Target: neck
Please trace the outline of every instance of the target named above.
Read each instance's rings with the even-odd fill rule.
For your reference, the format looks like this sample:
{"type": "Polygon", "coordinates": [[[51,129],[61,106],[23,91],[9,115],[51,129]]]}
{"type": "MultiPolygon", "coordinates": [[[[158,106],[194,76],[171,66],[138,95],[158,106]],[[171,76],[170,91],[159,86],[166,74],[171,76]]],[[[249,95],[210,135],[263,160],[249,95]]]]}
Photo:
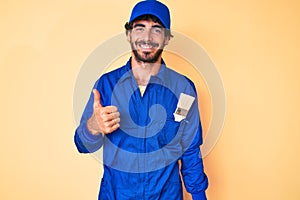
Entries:
{"type": "Polygon", "coordinates": [[[135,59],[134,55],[132,55],[131,64],[133,74],[139,86],[140,85],[146,86],[148,83],[150,79],[150,77],[155,75],[158,74],[159,71],[161,66],[161,56],[155,63],[151,63],[138,61],[135,59]]]}

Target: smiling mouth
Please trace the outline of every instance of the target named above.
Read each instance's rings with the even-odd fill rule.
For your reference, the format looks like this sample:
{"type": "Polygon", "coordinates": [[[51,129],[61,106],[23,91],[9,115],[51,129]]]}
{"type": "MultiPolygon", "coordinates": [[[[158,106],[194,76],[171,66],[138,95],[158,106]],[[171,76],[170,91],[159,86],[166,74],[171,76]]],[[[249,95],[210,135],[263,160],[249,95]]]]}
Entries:
{"type": "Polygon", "coordinates": [[[140,45],[141,48],[146,49],[150,49],[154,47],[150,45],[149,45],[140,45]]]}
{"type": "Polygon", "coordinates": [[[142,41],[140,42],[136,42],[136,46],[137,46],[145,50],[149,50],[155,48],[157,48],[159,45],[156,43],[150,42],[146,42],[142,41]]]}

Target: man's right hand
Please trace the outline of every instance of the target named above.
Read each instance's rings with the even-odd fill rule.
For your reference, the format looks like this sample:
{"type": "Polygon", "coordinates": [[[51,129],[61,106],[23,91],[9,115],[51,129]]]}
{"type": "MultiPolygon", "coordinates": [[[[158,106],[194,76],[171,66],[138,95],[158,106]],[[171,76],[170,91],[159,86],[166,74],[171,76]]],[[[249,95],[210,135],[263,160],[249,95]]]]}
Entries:
{"type": "Polygon", "coordinates": [[[100,94],[98,90],[94,88],[93,92],[94,94],[93,115],[88,119],[87,124],[87,126],[89,130],[93,135],[97,135],[102,133],[105,134],[109,134],[116,130],[120,127],[120,114],[118,111],[116,106],[109,106],[103,107],[100,102],[100,94]]]}

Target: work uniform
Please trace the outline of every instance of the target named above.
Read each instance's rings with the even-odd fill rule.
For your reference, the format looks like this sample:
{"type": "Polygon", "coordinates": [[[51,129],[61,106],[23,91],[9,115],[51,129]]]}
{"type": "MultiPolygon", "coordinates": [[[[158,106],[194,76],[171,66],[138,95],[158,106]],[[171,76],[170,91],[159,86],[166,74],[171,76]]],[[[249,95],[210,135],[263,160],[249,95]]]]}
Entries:
{"type": "Polygon", "coordinates": [[[163,60],[158,74],[152,77],[142,95],[131,70],[131,59],[124,66],[101,76],[93,87],[100,92],[102,106],[115,105],[120,113],[120,128],[110,134],[104,135],[92,135],[87,128],[86,123],[93,113],[93,101],[94,97],[92,92],[84,111],[80,124],[75,133],[75,143],[80,153],[88,153],[95,152],[103,146],[103,155],[104,171],[99,194],[99,200],[176,200],[183,199],[182,186],[180,177],[178,159],[182,162],[181,170],[185,186],[188,192],[192,193],[193,199],[204,200],[208,181],[203,169],[202,159],[199,147],[202,143],[202,133],[196,91],[193,83],[186,77],[166,67],[163,60]],[[176,122],[173,114],[177,107],[179,98],[182,93],[196,98],[185,119],[176,122]]]}

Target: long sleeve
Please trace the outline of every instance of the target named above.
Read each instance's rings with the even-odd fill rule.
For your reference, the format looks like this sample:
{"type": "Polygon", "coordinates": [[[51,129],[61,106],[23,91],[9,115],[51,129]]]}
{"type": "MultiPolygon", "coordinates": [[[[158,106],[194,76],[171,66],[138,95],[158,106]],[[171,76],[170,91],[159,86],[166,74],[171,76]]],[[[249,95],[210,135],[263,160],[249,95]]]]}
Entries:
{"type": "Polygon", "coordinates": [[[184,126],[183,131],[182,144],[185,151],[181,158],[182,166],[181,170],[185,186],[188,192],[192,194],[193,200],[206,200],[205,190],[207,189],[208,185],[208,179],[204,171],[203,163],[201,154],[200,150],[200,146],[202,143],[202,130],[198,108],[198,103],[196,98],[189,112],[186,120],[184,126]]]}
{"type": "Polygon", "coordinates": [[[75,132],[74,140],[77,148],[80,153],[91,153],[96,151],[102,146],[103,142],[103,137],[101,134],[97,135],[92,135],[89,131],[87,127],[87,120],[92,116],[93,112],[93,101],[94,97],[92,92],[85,108],[81,118],[80,123],[75,132]]]}

